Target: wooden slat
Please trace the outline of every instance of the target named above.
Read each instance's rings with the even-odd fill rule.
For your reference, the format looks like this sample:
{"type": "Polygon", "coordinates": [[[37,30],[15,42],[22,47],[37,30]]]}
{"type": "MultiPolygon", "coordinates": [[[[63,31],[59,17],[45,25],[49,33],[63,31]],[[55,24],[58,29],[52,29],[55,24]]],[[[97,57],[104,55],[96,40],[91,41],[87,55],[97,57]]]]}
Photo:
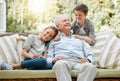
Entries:
{"type": "MultiPolygon", "coordinates": [[[[54,78],[46,78],[48,79],[44,78],[40,78],[42,79],[37,78],[33,79],[34,78],[30,79],[32,78],[28,79],[0,79],[0,81],[58,81],[54,78]]],[[[97,78],[93,81],[120,81],[120,78],[97,78]]],[[[76,81],[76,78],[73,78],[72,81],[76,81]]]]}

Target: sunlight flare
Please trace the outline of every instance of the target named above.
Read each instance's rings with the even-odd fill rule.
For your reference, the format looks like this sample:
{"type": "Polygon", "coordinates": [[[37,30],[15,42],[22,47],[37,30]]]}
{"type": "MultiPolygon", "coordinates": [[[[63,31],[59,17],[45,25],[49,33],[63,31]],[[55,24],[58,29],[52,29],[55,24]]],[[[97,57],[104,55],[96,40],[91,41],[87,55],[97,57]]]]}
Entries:
{"type": "Polygon", "coordinates": [[[38,14],[42,12],[45,8],[46,7],[45,4],[47,0],[29,0],[29,2],[28,6],[29,10],[33,12],[34,13],[38,14]]]}

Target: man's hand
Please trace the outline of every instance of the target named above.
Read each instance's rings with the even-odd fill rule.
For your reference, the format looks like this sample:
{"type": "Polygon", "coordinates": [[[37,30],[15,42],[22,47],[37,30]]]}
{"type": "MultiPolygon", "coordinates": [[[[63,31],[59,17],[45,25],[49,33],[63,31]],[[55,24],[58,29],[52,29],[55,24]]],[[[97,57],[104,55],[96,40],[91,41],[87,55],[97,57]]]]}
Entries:
{"type": "Polygon", "coordinates": [[[57,56],[56,59],[59,60],[63,60],[65,58],[62,56],[57,56]]]}
{"type": "Polygon", "coordinates": [[[57,56],[57,57],[53,59],[52,63],[55,64],[55,62],[59,60],[63,60],[65,58],[62,56],[57,56]]]}
{"type": "Polygon", "coordinates": [[[87,58],[83,58],[81,59],[80,60],[80,64],[88,62],[89,62],[91,61],[87,58]]]}

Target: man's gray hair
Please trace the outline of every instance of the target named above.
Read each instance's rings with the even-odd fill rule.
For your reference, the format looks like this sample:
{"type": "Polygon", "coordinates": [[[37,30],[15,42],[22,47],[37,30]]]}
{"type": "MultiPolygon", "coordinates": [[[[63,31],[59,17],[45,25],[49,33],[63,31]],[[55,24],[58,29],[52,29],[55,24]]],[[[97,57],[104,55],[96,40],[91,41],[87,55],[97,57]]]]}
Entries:
{"type": "Polygon", "coordinates": [[[54,21],[56,26],[61,22],[62,18],[67,18],[69,17],[65,14],[60,14],[62,15],[58,15],[55,19],[55,21],[54,21]]]}

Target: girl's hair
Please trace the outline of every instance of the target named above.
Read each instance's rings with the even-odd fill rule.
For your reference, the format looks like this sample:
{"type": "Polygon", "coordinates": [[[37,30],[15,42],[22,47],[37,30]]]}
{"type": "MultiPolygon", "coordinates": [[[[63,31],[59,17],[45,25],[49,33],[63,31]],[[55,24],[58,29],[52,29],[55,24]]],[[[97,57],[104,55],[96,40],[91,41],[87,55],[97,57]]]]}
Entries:
{"type": "MultiPolygon", "coordinates": [[[[39,34],[39,38],[43,32],[48,29],[50,29],[54,30],[55,34],[53,38],[58,34],[58,31],[56,27],[52,25],[47,27],[39,34]]],[[[46,45],[51,41],[46,41],[45,43],[46,45]]]]}
{"type": "Polygon", "coordinates": [[[78,10],[82,11],[85,15],[86,14],[88,13],[88,9],[87,5],[83,4],[78,4],[74,9],[73,11],[80,11],[78,10]]]}

